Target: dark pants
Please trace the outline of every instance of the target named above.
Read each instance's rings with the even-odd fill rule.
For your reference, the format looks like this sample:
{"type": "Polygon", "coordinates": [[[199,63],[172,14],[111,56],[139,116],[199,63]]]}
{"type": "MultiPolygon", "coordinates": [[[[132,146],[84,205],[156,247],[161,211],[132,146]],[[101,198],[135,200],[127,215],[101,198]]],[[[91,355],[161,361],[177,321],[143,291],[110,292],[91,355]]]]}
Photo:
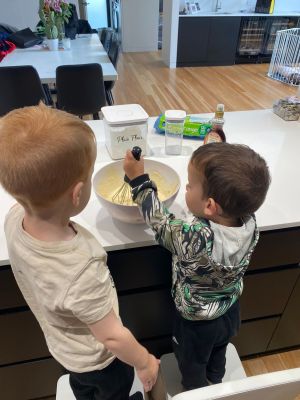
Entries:
{"type": "Polygon", "coordinates": [[[70,372],[70,385],[77,400],[128,400],[134,377],[134,369],[130,366],[117,359],[115,359],[111,364],[102,370],[98,370],[89,372],[81,373],[70,372]]]}
{"type": "Polygon", "coordinates": [[[218,318],[213,320],[205,320],[193,321],[187,320],[182,317],[176,311],[173,332],[173,345],[174,351],[182,376],[182,384],[186,390],[196,389],[200,387],[207,386],[209,382],[214,383],[220,383],[225,373],[226,353],[226,349],[231,337],[237,334],[240,324],[240,317],[239,302],[237,301],[225,314],[218,318]]]}

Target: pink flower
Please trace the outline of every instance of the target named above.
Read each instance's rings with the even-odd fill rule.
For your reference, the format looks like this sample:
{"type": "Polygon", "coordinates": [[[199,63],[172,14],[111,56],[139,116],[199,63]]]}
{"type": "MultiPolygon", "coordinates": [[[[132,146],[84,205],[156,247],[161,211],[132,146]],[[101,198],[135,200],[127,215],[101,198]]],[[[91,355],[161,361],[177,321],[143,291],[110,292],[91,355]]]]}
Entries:
{"type": "Polygon", "coordinates": [[[62,11],[61,7],[60,6],[60,0],[53,0],[52,6],[55,12],[61,13],[62,11]]]}

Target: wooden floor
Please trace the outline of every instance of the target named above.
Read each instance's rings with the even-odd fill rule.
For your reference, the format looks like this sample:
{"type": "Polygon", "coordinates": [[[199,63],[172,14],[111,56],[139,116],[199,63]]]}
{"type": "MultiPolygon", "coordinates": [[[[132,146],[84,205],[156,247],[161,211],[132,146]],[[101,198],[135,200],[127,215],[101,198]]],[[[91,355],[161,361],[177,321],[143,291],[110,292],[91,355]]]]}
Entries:
{"type": "MultiPolygon", "coordinates": [[[[257,356],[253,358],[243,361],[243,366],[246,372],[247,376],[251,376],[265,373],[278,371],[292,368],[296,368],[300,367],[300,349],[298,350],[288,351],[270,355],[262,356],[257,356]]],[[[296,400],[300,400],[300,394],[294,399],[296,400]]]]}
{"type": "Polygon", "coordinates": [[[267,108],[271,108],[274,100],[283,97],[296,94],[296,88],[271,79],[266,76],[268,69],[268,64],[251,64],[217,67],[195,67],[170,69],[161,62],[161,51],[145,53],[129,53],[121,54],[118,65],[118,71],[119,77],[113,90],[115,104],[138,103],[147,111],[150,116],[155,116],[168,109],[183,109],[190,113],[196,113],[213,112],[217,103],[224,103],[225,111],[235,111],[267,108]]]}

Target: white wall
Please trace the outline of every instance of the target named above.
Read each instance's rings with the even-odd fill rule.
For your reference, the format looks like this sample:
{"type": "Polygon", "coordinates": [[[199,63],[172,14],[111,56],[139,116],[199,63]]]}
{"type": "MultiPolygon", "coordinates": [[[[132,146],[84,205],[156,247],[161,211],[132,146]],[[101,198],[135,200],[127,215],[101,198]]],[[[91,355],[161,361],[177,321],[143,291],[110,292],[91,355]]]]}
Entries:
{"type": "Polygon", "coordinates": [[[158,34],[159,12],[159,0],[122,0],[121,3],[122,49],[125,52],[131,52],[154,51],[158,49],[158,34]]]}
{"type": "Polygon", "coordinates": [[[276,0],[275,3],[275,5],[274,12],[291,11],[291,12],[295,11],[296,12],[300,12],[300,0],[276,0]]]}
{"type": "MultiPolygon", "coordinates": [[[[0,0],[0,22],[6,23],[20,29],[23,29],[28,27],[34,30],[39,20],[38,12],[39,4],[39,0],[0,0]]],[[[73,0],[69,3],[74,3],[77,7],[78,12],[78,0],[73,0]]]]}
{"type": "Polygon", "coordinates": [[[106,0],[88,0],[87,3],[88,3],[87,8],[87,18],[91,26],[91,27],[96,29],[98,28],[107,27],[107,9],[106,0]]]}
{"type": "Polygon", "coordinates": [[[162,49],[162,59],[165,64],[170,68],[176,68],[177,58],[178,27],[179,19],[178,15],[179,13],[179,0],[164,0],[163,10],[163,14],[162,49]]]}

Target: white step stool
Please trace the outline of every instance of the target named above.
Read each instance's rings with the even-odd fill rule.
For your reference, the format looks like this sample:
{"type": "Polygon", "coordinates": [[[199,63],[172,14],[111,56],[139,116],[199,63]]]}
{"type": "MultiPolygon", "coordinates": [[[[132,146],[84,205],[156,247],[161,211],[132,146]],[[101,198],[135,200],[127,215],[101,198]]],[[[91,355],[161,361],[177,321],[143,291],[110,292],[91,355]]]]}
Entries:
{"type": "MultiPolygon", "coordinates": [[[[177,394],[183,392],[183,388],[181,384],[181,375],[179,370],[177,361],[173,352],[162,356],[161,359],[161,364],[160,364],[163,382],[164,382],[167,394],[166,395],[166,399],[169,400],[173,398],[177,394]]],[[[246,378],[246,374],[238,354],[233,344],[229,343],[227,347],[226,354],[226,372],[224,377],[223,382],[246,378]]]]}
{"type": "Polygon", "coordinates": [[[238,380],[218,384],[198,389],[187,391],[174,396],[172,400],[256,400],[295,400],[295,397],[300,394],[300,368],[286,370],[253,376],[238,380]]]}
{"type": "MultiPolygon", "coordinates": [[[[69,381],[69,374],[66,374],[61,376],[58,380],[57,385],[56,396],[56,400],[76,400],[76,399],[70,386],[69,381]]],[[[132,388],[130,392],[130,396],[138,391],[140,391],[143,395],[143,399],[144,397],[144,391],[143,386],[141,382],[135,372],[132,388]]]]}

